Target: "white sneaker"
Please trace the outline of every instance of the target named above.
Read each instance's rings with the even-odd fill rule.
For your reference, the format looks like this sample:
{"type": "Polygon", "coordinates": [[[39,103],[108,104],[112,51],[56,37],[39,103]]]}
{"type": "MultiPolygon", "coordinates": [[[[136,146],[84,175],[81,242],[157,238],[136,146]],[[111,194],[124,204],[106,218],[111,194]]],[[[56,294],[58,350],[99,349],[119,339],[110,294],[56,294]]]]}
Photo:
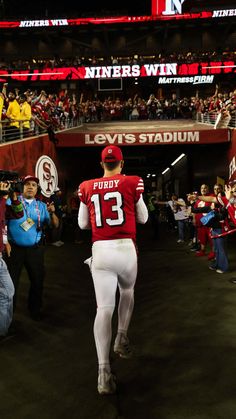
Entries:
{"type": "Polygon", "coordinates": [[[184,240],[179,239],[178,238],[177,243],[184,243],[184,240]]]}
{"type": "Polygon", "coordinates": [[[100,370],[102,371],[99,371],[98,382],[98,387],[97,385],[98,392],[99,394],[104,395],[114,394],[116,392],[116,388],[115,377],[114,375],[104,370],[100,370]]]}
{"type": "Polygon", "coordinates": [[[120,356],[121,358],[125,358],[127,359],[131,358],[133,354],[131,349],[130,346],[128,338],[124,335],[122,334],[118,334],[115,340],[114,347],[114,352],[120,356]]]}

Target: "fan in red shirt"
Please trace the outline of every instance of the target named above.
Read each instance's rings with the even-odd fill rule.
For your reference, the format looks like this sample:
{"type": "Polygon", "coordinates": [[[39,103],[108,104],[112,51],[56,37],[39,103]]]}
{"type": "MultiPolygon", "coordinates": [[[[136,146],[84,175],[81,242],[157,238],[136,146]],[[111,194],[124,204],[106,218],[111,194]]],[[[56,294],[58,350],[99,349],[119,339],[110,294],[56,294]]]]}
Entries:
{"type": "Polygon", "coordinates": [[[101,157],[101,164],[104,170],[104,176],[100,178],[86,181],[80,185],[78,194],[81,201],[79,210],[78,221],[81,229],[92,228],[92,257],[86,261],[90,267],[93,279],[97,304],[97,312],[94,325],[94,334],[97,352],[99,368],[98,375],[98,394],[110,394],[116,391],[114,377],[111,373],[109,356],[112,334],[112,317],[115,307],[117,286],[120,292],[118,312],[118,330],[114,345],[114,352],[124,358],[129,358],[132,354],[127,336],[128,329],[133,311],[134,301],[134,289],[137,273],[137,255],[135,243],[136,237],[136,222],[145,223],[148,218],[148,212],[142,197],[144,189],[143,180],[138,176],[126,176],[121,174],[124,162],[121,148],[112,145],[104,148],[101,157]]]}
{"type": "MultiPolygon", "coordinates": [[[[210,247],[210,252],[208,256],[208,260],[214,259],[215,254],[214,256],[213,245],[212,240],[210,236],[210,228],[206,226],[203,225],[200,220],[201,218],[204,214],[199,212],[194,214],[195,223],[195,226],[197,230],[197,238],[200,243],[201,248],[200,250],[196,252],[196,256],[204,256],[206,255],[205,251],[207,243],[209,243],[210,247]]],[[[194,206],[197,210],[207,205],[211,206],[210,205],[210,203],[206,204],[206,200],[205,202],[202,198],[202,196],[209,196],[209,189],[208,185],[204,184],[202,184],[200,190],[201,188],[201,196],[195,201],[195,205],[194,206]]],[[[194,213],[194,207],[192,211],[194,213]]]]}

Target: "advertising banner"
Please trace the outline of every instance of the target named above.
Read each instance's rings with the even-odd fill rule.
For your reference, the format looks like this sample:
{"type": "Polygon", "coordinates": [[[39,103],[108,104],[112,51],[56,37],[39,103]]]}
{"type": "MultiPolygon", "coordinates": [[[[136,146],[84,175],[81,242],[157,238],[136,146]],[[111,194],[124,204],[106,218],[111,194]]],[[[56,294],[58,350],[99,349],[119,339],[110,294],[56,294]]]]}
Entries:
{"type": "Polygon", "coordinates": [[[140,64],[130,65],[90,66],[70,67],[63,67],[51,69],[47,68],[42,70],[36,69],[32,71],[27,70],[17,71],[0,70],[0,81],[5,82],[11,80],[28,81],[71,80],[106,79],[124,78],[157,77],[158,84],[164,84],[168,83],[175,84],[181,84],[185,83],[196,84],[202,84],[213,83],[215,75],[225,74],[234,74],[236,70],[236,65],[234,60],[228,61],[218,61],[186,63],[155,63],[139,65],[140,64]]]}
{"type": "Polygon", "coordinates": [[[59,142],[57,147],[85,147],[103,145],[101,146],[112,144],[123,146],[125,145],[129,146],[136,145],[151,145],[190,144],[211,144],[228,142],[230,140],[229,135],[229,129],[209,130],[197,130],[154,132],[130,132],[108,133],[104,132],[94,133],[83,132],[71,133],[59,133],[58,136],[59,142]]]}

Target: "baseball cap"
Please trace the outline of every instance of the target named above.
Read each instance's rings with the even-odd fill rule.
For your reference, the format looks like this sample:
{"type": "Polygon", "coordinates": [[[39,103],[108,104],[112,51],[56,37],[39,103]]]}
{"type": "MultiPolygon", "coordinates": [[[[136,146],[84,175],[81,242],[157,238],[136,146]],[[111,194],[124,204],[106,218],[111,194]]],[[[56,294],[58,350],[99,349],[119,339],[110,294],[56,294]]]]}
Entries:
{"type": "Polygon", "coordinates": [[[112,162],[119,161],[123,160],[123,155],[121,150],[118,146],[112,145],[106,146],[103,150],[101,154],[101,158],[102,162],[112,162]]]}
{"type": "Polygon", "coordinates": [[[28,181],[32,181],[30,180],[37,182],[35,183],[39,183],[39,179],[37,177],[30,175],[28,175],[23,178],[23,183],[27,182],[28,181]]]}

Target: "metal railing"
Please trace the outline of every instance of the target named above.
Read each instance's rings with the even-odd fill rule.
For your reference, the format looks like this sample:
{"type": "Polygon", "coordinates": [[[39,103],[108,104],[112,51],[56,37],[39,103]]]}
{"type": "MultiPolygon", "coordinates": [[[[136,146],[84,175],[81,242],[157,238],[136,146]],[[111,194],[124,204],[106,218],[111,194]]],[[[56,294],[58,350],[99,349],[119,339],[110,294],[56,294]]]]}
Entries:
{"type": "MultiPolygon", "coordinates": [[[[30,121],[30,126],[27,130],[24,126],[25,120],[16,121],[4,119],[5,120],[0,121],[0,143],[5,143],[11,141],[20,140],[26,138],[48,133],[49,129],[51,131],[57,132],[62,130],[80,126],[83,122],[80,117],[71,118],[67,116],[60,119],[49,121],[45,121],[34,116],[30,121]],[[11,125],[15,122],[18,122],[19,128],[11,125]]],[[[219,117],[219,113],[196,113],[196,122],[201,123],[208,125],[215,125],[218,117],[219,117]]],[[[236,128],[236,114],[232,114],[230,119],[226,120],[225,119],[225,123],[221,124],[220,128],[236,128]]]]}
{"type": "MultiPolygon", "coordinates": [[[[204,113],[204,114],[199,112],[199,113],[196,114],[196,122],[205,123],[203,124],[213,125],[215,126],[219,113],[216,112],[212,113],[204,113]]],[[[225,124],[222,120],[222,124],[221,128],[228,128],[226,127],[232,128],[236,128],[236,114],[234,113],[235,114],[231,114],[230,119],[229,118],[225,120],[225,124]]]]}
{"type": "Polygon", "coordinates": [[[12,141],[19,140],[30,137],[37,136],[43,134],[48,133],[48,130],[59,131],[66,129],[72,128],[78,126],[80,122],[78,118],[74,118],[66,117],[62,118],[54,119],[50,121],[45,121],[37,117],[33,117],[30,121],[30,125],[28,129],[24,126],[25,120],[12,120],[10,121],[6,119],[0,121],[0,143],[4,143],[12,141]]]}

